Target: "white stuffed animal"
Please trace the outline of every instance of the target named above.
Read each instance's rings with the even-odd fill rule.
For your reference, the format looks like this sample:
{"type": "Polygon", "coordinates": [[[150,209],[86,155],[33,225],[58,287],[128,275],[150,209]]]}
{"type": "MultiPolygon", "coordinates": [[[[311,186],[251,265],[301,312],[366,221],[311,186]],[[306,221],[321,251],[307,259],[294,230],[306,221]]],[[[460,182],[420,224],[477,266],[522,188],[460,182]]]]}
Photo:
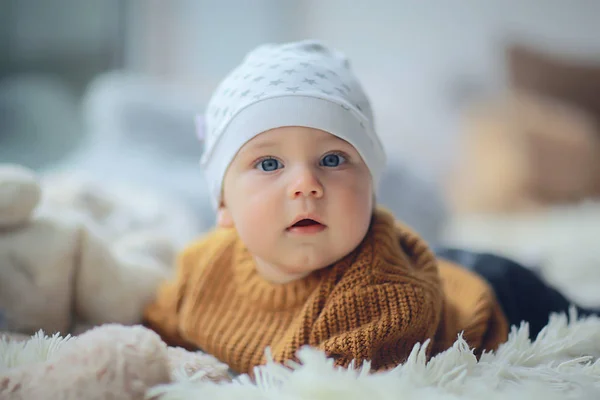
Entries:
{"type": "MultiPolygon", "coordinates": [[[[21,166],[0,164],[0,331],[7,331],[32,334],[40,329],[48,333],[79,333],[89,327],[111,322],[129,325],[140,322],[144,305],[150,300],[161,280],[168,278],[172,270],[171,265],[178,246],[169,239],[168,234],[159,232],[156,225],[161,221],[142,222],[123,228],[116,235],[116,228],[107,224],[102,225],[89,208],[58,200],[61,194],[66,196],[67,186],[58,186],[58,180],[46,181],[55,183],[52,190],[44,186],[36,174],[21,166]]],[[[87,191],[87,199],[98,207],[99,197],[87,191]]],[[[123,208],[104,202],[105,207],[112,206],[111,214],[118,214],[123,208]]]]}
{"type": "Polygon", "coordinates": [[[30,338],[19,339],[0,337],[0,400],[58,399],[63,400],[88,399],[142,400],[148,398],[147,391],[158,385],[179,382],[227,382],[232,380],[227,366],[214,357],[199,351],[193,352],[175,347],[168,347],[155,332],[140,326],[125,326],[117,324],[105,324],[99,327],[95,327],[76,337],[44,336],[41,332],[30,338]]]}

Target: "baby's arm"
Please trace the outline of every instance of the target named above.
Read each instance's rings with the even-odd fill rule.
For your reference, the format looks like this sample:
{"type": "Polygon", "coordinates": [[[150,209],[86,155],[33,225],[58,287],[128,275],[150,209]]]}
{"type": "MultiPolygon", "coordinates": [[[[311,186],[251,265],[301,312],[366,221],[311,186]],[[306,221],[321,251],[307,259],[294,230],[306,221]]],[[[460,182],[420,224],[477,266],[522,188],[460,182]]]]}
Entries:
{"type": "Polygon", "coordinates": [[[144,312],[144,325],[157,332],[166,343],[171,346],[177,346],[192,350],[196,350],[194,346],[181,337],[179,330],[180,320],[179,310],[186,296],[188,282],[194,266],[199,246],[195,245],[185,250],[178,258],[177,265],[177,270],[174,279],[164,283],[159,288],[156,296],[153,302],[147,306],[144,312]]]}
{"type": "Polygon", "coordinates": [[[441,288],[438,281],[419,284],[419,282],[385,283],[361,287],[356,290],[340,293],[330,300],[314,325],[311,338],[314,343],[319,343],[318,347],[335,360],[337,365],[347,367],[353,359],[358,367],[365,361],[370,360],[373,369],[378,370],[391,368],[402,362],[407,358],[415,344],[434,337],[440,319],[442,304],[441,288]]]}

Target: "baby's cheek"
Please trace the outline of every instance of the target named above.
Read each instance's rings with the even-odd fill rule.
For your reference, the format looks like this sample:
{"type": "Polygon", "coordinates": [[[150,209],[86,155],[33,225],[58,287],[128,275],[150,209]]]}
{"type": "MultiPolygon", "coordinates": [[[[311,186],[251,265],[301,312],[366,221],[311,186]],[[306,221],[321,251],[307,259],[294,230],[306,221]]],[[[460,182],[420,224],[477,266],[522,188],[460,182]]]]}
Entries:
{"type": "Polygon", "coordinates": [[[273,242],[275,239],[273,235],[274,229],[274,220],[276,217],[263,202],[257,201],[252,201],[248,199],[247,204],[239,223],[236,227],[240,235],[240,237],[252,254],[261,258],[268,259],[274,249],[273,242]]]}
{"type": "Polygon", "coordinates": [[[336,215],[336,219],[340,222],[344,232],[343,237],[351,242],[360,242],[368,229],[373,211],[373,194],[369,191],[369,187],[364,185],[356,184],[347,186],[346,185],[345,190],[339,192],[335,202],[337,206],[333,208],[336,215]]]}
{"type": "Polygon", "coordinates": [[[241,226],[237,230],[243,230],[251,235],[259,235],[264,236],[269,228],[277,218],[276,208],[272,203],[266,193],[257,193],[247,194],[238,199],[239,208],[238,217],[241,226]]]}

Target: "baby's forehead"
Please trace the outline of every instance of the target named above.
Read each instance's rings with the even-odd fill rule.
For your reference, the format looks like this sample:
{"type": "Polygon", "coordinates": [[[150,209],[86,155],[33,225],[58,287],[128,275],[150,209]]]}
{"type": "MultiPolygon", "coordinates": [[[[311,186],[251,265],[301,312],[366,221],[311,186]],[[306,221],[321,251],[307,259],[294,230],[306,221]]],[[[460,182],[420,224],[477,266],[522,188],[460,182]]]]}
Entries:
{"type": "Polygon", "coordinates": [[[303,142],[313,144],[346,144],[351,146],[347,141],[329,132],[319,129],[300,126],[286,126],[271,129],[257,135],[248,141],[246,145],[263,147],[270,145],[280,145],[287,144],[291,142],[303,142]]]}

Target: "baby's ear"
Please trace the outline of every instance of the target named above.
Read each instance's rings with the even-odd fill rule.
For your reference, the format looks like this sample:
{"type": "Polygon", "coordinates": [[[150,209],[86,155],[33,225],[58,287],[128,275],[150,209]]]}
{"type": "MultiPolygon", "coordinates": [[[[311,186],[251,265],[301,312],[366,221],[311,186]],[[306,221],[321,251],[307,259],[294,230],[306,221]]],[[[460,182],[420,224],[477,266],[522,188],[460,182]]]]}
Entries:
{"type": "Polygon", "coordinates": [[[217,214],[217,223],[218,227],[225,228],[231,228],[234,226],[233,219],[230,212],[226,206],[222,205],[218,207],[217,214]]]}

